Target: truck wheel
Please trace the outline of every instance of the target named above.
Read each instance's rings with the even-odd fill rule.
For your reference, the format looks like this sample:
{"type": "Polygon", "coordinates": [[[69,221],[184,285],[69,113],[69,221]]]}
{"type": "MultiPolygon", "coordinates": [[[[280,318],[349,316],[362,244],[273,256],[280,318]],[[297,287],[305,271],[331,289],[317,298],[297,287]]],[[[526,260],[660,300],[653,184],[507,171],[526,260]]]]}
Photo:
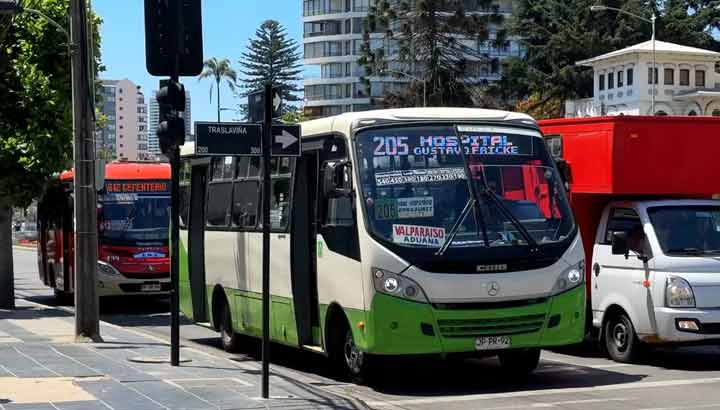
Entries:
{"type": "Polygon", "coordinates": [[[515,375],[526,375],[534,371],[538,366],[541,353],[541,350],[537,348],[530,348],[532,349],[512,350],[500,353],[498,357],[501,365],[506,372],[515,375]]]}
{"type": "Polygon", "coordinates": [[[222,312],[220,328],[222,346],[225,351],[231,353],[235,353],[239,351],[240,345],[239,335],[234,332],[232,325],[232,319],[230,309],[228,303],[224,303],[222,312]]]}
{"type": "Polygon", "coordinates": [[[640,349],[639,343],[631,319],[623,312],[614,315],[608,319],[603,330],[603,336],[604,345],[611,359],[618,362],[627,363],[631,363],[635,360],[640,349]]]}

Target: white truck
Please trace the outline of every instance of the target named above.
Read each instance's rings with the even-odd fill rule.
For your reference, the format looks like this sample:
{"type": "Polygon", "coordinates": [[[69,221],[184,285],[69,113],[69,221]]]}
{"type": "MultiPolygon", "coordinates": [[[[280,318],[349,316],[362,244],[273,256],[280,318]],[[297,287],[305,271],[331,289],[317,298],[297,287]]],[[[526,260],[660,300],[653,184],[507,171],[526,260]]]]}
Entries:
{"type": "Polygon", "coordinates": [[[672,346],[720,343],[720,203],[717,199],[720,191],[720,162],[715,158],[720,149],[720,118],[632,117],[627,116],[550,120],[539,123],[550,148],[564,169],[572,207],[582,236],[587,257],[588,315],[610,357],[618,362],[633,362],[645,344],[672,346]]]}

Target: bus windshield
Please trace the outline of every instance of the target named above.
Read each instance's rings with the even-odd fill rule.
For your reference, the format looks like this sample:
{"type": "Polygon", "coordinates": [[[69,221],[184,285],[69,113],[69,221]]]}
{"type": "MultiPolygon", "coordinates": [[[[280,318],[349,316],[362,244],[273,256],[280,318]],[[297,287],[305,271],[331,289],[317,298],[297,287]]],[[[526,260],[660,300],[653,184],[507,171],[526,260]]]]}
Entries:
{"type": "Polygon", "coordinates": [[[100,215],[100,238],[103,243],[119,245],[158,246],[166,246],[168,236],[170,199],[169,195],[145,195],[125,193],[121,194],[105,194],[101,199],[102,208],[100,215]]]}
{"type": "Polygon", "coordinates": [[[518,128],[477,126],[457,124],[368,129],[357,133],[356,139],[363,199],[372,233],[380,239],[399,246],[432,248],[481,246],[488,247],[538,246],[563,241],[574,230],[574,222],[559,178],[540,135],[536,132],[518,128]]]}

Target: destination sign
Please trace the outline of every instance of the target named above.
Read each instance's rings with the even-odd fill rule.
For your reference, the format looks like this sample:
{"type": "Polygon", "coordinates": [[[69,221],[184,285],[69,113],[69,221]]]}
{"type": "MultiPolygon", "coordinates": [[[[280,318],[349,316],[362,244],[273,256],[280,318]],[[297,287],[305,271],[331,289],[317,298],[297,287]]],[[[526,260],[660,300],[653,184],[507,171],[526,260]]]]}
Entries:
{"type": "Polygon", "coordinates": [[[151,182],[143,182],[139,181],[137,182],[106,182],[105,189],[107,193],[146,193],[165,192],[169,192],[169,184],[165,182],[159,182],[155,181],[151,182]]]}
{"type": "Polygon", "coordinates": [[[258,124],[240,123],[195,122],[195,155],[225,156],[229,155],[252,156],[258,156],[262,155],[262,126],[258,124]]]}

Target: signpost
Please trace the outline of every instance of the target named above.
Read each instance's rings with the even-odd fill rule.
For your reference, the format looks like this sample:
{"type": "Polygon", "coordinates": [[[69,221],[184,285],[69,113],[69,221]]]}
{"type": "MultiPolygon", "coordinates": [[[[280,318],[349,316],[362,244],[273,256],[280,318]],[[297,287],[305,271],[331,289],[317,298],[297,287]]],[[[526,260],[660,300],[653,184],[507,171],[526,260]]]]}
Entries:
{"type": "Polygon", "coordinates": [[[262,125],[258,124],[241,123],[195,122],[195,155],[210,155],[227,156],[231,155],[248,156],[258,156],[262,155],[262,125]]]}
{"type": "MultiPolygon", "coordinates": [[[[256,123],[261,123],[265,121],[265,90],[259,90],[248,94],[248,121],[256,123]]],[[[280,92],[277,88],[273,88],[271,100],[272,102],[272,119],[280,118],[282,115],[282,97],[280,92]]]]}

